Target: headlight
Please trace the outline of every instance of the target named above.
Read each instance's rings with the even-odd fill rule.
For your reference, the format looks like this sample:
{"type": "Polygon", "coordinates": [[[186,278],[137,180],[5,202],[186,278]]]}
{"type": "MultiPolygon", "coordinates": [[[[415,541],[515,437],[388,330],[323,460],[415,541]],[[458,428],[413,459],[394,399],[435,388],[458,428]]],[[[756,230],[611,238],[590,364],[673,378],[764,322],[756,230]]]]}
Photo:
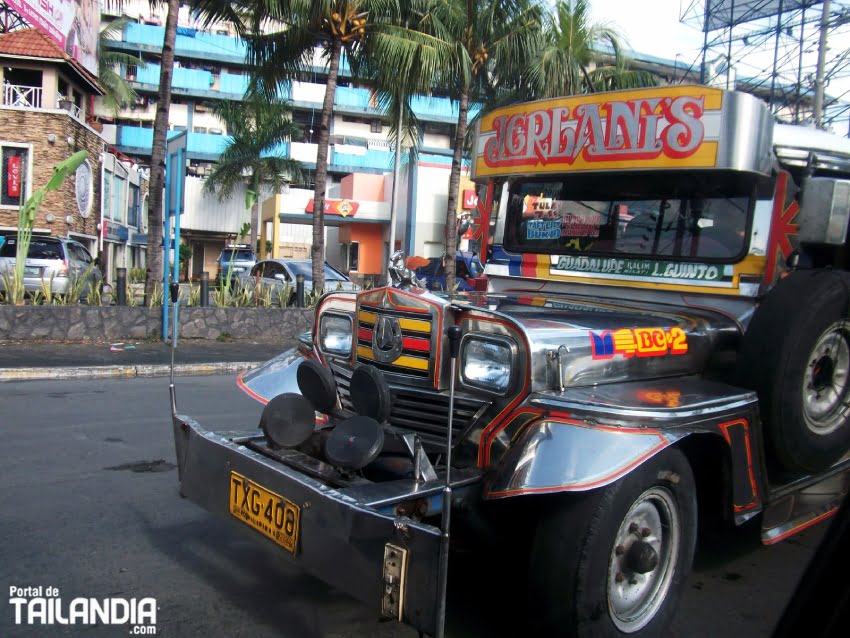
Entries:
{"type": "Polygon", "coordinates": [[[466,339],[462,347],[461,358],[462,365],[461,373],[464,383],[494,392],[505,393],[509,388],[512,376],[513,353],[509,343],[499,340],[482,339],[473,337],[466,339]]]}
{"type": "Polygon", "coordinates": [[[352,342],[352,321],[349,317],[333,314],[324,314],[320,320],[319,339],[320,348],[323,352],[334,355],[345,356],[349,356],[351,352],[352,342]]]}

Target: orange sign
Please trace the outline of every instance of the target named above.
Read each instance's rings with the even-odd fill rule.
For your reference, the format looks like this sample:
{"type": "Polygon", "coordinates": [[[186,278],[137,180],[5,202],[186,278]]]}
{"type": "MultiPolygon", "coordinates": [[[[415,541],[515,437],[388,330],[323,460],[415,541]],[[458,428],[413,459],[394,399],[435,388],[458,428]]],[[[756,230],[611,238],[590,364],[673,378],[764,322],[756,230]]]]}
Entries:
{"type": "MultiPolygon", "coordinates": [[[[326,199],[324,207],[326,215],[338,215],[344,217],[354,217],[359,207],[359,203],[355,201],[344,199],[340,200],[326,199]]],[[[305,209],[306,213],[313,213],[314,209],[314,200],[310,198],[305,209]]]]}
{"type": "Polygon", "coordinates": [[[610,359],[617,355],[629,358],[634,356],[643,357],[650,357],[670,355],[680,355],[688,352],[687,335],[681,328],[674,327],[669,329],[657,328],[639,328],[633,329],[607,330],[601,333],[589,332],[593,359],[610,359]]]}
{"type": "Polygon", "coordinates": [[[533,102],[495,110],[482,119],[474,168],[476,178],[510,174],[622,169],[714,167],[716,163],[723,95],[722,90],[698,86],[675,86],[585,95],[533,102]]]}

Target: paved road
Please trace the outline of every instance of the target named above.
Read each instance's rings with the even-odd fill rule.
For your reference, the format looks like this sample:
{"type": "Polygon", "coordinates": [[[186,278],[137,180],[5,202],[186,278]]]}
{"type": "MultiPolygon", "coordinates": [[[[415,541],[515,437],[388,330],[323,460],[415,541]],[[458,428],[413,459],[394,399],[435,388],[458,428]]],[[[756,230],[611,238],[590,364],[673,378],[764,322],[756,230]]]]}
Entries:
{"type": "MultiPolygon", "coordinates": [[[[126,627],[15,627],[14,613],[5,596],[11,586],[54,586],[63,598],[155,597],[158,605],[157,635],[183,638],[229,636],[263,637],[414,638],[417,633],[396,623],[376,621],[371,610],[297,570],[254,539],[254,533],[213,517],[177,495],[175,469],[157,460],[173,461],[166,379],[129,379],[125,380],[8,383],[0,386],[0,431],[3,461],[0,467],[0,588],[0,636],[127,636],[126,627]]],[[[691,638],[768,636],[824,530],[815,529],[770,549],[737,543],[701,557],[671,635],[691,638]]],[[[475,569],[454,567],[448,633],[449,637],[518,635],[503,628],[510,625],[512,596],[525,596],[522,584],[501,589],[474,577],[475,569]]],[[[261,407],[237,391],[233,377],[200,377],[178,379],[180,408],[214,429],[254,429],[261,407]]]]}

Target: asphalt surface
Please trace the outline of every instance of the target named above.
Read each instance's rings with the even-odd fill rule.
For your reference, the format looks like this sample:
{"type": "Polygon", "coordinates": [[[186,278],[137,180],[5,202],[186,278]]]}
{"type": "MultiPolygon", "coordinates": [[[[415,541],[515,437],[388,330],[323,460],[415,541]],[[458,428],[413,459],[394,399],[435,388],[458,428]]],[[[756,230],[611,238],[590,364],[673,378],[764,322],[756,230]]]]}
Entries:
{"type": "MultiPolygon", "coordinates": [[[[179,496],[168,403],[168,379],[47,380],[0,384],[4,460],[0,468],[0,587],[52,586],[66,603],[75,598],[156,598],[157,609],[156,635],[182,638],[243,636],[254,638],[415,638],[417,632],[396,623],[378,621],[378,604],[365,606],[304,573],[289,557],[239,522],[217,518],[179,496]]],[[[746,534],[734,535],[699,552],[695,570],[687,582],[684,597],[667,638],[768,638],[826,527],[821,524],[773,547],[762,547],[746,534]]],[[[505,581],[499,556],[454,555],[450,569],[448,638],[512,638],[529,635],[517,601],[525,599],[525,580],[505,581]]],[[[211,430],[256,430],[262,406],[239,391],[232,375],[182,378],[176,382],[178,408],[211,430]]],[[[13,608],[0,599],[0,637],[128,636],[128,626],[16,626],[13,608]]]]}
{"type": "MultiPolygon", "coordinates": [[[[169,374],[172,351],[170,344],[160,341],[132,341],[89,343],[73,343],[34,341],[0,341],[0,381],[9,381],[70,378],[96,378],[150,376],[164,376],[169,374]]],[[[293,346],[296,341],[286,342],[223,341],[178,339],[177,347],[174,351],[175,373],[181,376],[190,375],[231,373],[251,367],[269,359],[293,346]]]]}

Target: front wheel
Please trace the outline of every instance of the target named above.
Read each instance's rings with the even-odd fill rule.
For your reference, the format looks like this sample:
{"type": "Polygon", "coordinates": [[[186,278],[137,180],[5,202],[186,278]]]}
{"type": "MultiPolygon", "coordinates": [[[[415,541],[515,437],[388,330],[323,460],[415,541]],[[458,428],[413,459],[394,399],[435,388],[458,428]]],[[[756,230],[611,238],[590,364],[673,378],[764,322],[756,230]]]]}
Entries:
{"type": "Polygon", "coordinates": [[[560,502],[556,509],[540,519],[532,547],[529,589],[534,616],[541,621],[541,635],[565,637],[642,637],[659,635],[671,620],[692,562],[696,538],[696,492],[692,471],[686,458],[678,449],[669,449],[657,455],[614,484],[560,502]]]}

